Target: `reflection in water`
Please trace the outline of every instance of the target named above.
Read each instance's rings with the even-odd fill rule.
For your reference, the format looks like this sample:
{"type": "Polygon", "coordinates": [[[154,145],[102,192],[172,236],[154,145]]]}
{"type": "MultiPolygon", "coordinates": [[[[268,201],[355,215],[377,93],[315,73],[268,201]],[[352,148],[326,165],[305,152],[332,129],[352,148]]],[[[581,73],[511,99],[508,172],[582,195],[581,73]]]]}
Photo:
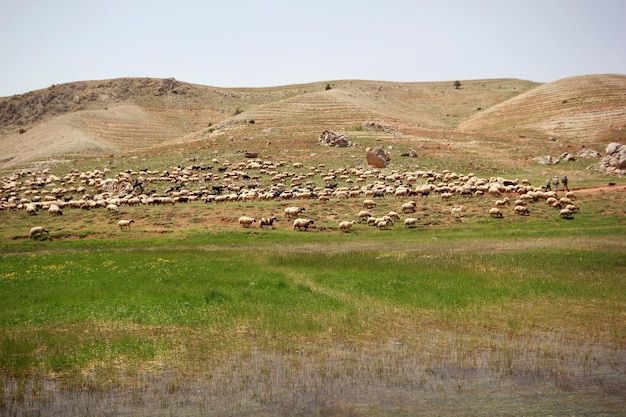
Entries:
{"type": "Polygon", "coordinates": [[[190,371],[154,370],[128,379],[123,375],[111,386],[94,383],[87,374],[80,384],[69,386],[57,380],[3,378],[4,395],[0,407],[3,415],[164,416],[239,416],[314,415],[335,416],[492,415],[496,414],[605,415],[621,415],[626,407],[626,350],[607,341],[571,339],[561,334],[535,334],[522,338],[512,338],[507,335],[483,336],[435,332],[420,339],[388,342],[357,348],[346,345],[322,346],[311,343],[300,351],[284,353],[256,350],[195,364],[190,371]]]}

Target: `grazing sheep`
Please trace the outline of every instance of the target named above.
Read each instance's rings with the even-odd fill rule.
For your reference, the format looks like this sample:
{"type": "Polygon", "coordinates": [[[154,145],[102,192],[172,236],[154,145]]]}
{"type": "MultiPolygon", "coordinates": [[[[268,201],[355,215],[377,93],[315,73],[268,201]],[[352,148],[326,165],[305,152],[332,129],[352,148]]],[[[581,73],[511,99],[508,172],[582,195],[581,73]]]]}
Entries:
{"type": "Polygon", "coordinates": [[[444,201],[451,199],[453,196],[453,194],[449,192],[445,192],[441,194],[441,199],[444,201]]]}
{"type": "MultiPolygon", "coordinates": [[[[554,206],[555,203],[558,203],[558,201],[557,199],[553,197],[550,197],[546,199],[546,203],[551,206],[554,206]]],[[[559,205],[560,207],[560,202],[559,205]]]]}
{"type": "Polygon", "coordinates": [[[106,210],[109,212],[119,213],[119,207],[115,204],[110,203],[110,204],[107,205],[106,210]]]}
{"type": "Polygon", "coordinates": [[[358,215],[359,219],[363,221],[363,220],[367,220],[367,219],[372,217],[372,215],[367,211],[363,210],[358,213],[358,215]]]}
{"type": "Polygon", "coordinates": [[[34,239],[35,238],[44,234],[45,233],[49,233],[49,231],[43,227],[39,226],[38,226],[30,228],[29,237],[34,239]]]}
{"type": "Polygon", "coordinates": [[[48,211],[49,215],[54,216],[59,216],[63,215],[63,213],[61,209],[58,205],[54,204],[51,204],[48,209],[48,211]]]}
{"type": "Polygon", "coordinates": [[[573,213],[575,213],[579,211],[579,207],[577,205],[573,204],[568,204],[565,208],[569,210],[573,213]]]}
{"type": "Polygon", "coordinates": [[[272,217],[266,218],[261,218],[259,223],[259,227],[262,228],[270,228],[274,229],[273,223],[278,220],[277,219],[277,218],[273,216],[272,217]]]}
{"type": "Polygon", "coordinates": [[[503,218],[503,214],[501,210],[497,208],[494,207],[489,210],[489,213],[491,217],[499,218],[503,218]]]}
{"type": "Polygon", "coordinates": [[[295,219],[293,223],[294,230],[307,231],[308,229],[315,222],[311,219],[295,219]]]}
{"type": "Polygon", "coordinates": [[[381,218],[376,219],[375,226],[379,229],[381,230],[386,229],[387,226],[393,226],[393,222],[388,216],[384,216],[381,218]]]}
{"type": "Polygon", "coordinates": [[[305,212],[305,208],[295,207],[286,207],[284,211],[286,217],[289,218],[294,217],[298,217],[304,210],[305,212]]]}
{"type": "Polygon", "coordinates": [[[357,222],[353,221],[341,221],[339,224],[339,229],[344,232],[351,232],[352,230],[352,226],[357,222]]]}
{"type": "Polygon", "coordinates": [[[414,213],[416,210],[416,204],[414,201],[410,201],[408,202],[403,204],[401,208],[403,213],[405,214],[414,213]]]}
{"type": "Polygon", "coordinates": [[[514,211],[515,214],[522,215],[529,214],[529,211],[527,207],[523,206],[515,206],[513,211],[514,211]]]}
{"type": "Polygon", "coordinates": [[[573,212],[570,210],[566,208],[559,211],[561,212],[559,213],[560,217],[565,218],[572,218],[573,212]]]}
{"type": "Polygon", "coordinates": [[[26,212],[31,215],[37,215],[37,207],[33,204],[26,204],[25,207],[26,212]]]}
{"type": "Polygon", "coordinates": [[[363,204],[363,208],[367,209],[371,209],[375,208],[377,204],[374,200],[368,199],[369,200],[364,200],[362,204],[363,204]]]}
{"type": "Polygon", "coordinates": [[[451,209],[451,215],[458,217],[461,217],[462,215],[462,211],[464,208],[464,206],[458,206],[460,207],[455,207],[451,209]]]}
{"type": "Polygon", "coordinates": [[[400,218],[399,214],[397,212],[393,211],[389,211],[386,216],[387,216],[393,220],[399,220],[400,218]]]}
{"type": "Polygon", "coordinates": [[[409,217],[404,220],[404,225],[407,227],[411,228],[415,227],[419,219],[417,218],[409,217]]]}
{"type": "Polygon", "coordinates": [[[131,225],[133,222],[134,224],[134,220],[120,220],[117,224],[121,231],[126,230],[130,231],[131,225]]]}
{"type": "Polygon", "coordinates": [[[256,222],[256,219],[246,216],[241,216],[238,220],[238,222],[241,226],[245,228],[249,228],[252,224],[256,222]]]}
{"type": "Polygon", "coordinates": [[[503,206],[507,204],[509,204],[509,198],[507,197],[505,197],[501,200],[495,200],[494,203],[497,206],[501,205],[503,206]]]}

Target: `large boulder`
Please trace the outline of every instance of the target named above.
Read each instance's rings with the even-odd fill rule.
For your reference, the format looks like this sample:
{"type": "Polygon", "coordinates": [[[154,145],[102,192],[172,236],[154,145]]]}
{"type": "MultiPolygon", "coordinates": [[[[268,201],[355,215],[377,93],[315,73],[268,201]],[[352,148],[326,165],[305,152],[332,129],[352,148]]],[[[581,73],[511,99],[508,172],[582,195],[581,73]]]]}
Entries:
{"type": "Polygon", "coordinates": [[[320,144],[324,146],[347,147],[351,146],[351,141],[344,135],[340,133],[331,131],[324,131],[319,137],[320,144]]]}
{"type": "Polygon", "coordinates": [[[605,171],[611,173],[622,175],[626,174],[626,146],[618,143],[610,143],[606,148],[607,156],[602,159],[600,163],[600,169],[605,171]]]}
{"type": "Polygon", "coordinates": [[[576,156],[582,158],[597,158],[601,157],[601,154],[597,151],[587,148],[585,148],[577,152],[576,156]]]}
{"type": "Polygon", "coordinates": [[[540,164],[547,165],[555,165],[559,163],[561,159],[548,155],[546,156],[538,157],[534,158],[535,161],[540,164]]]}
{"type": "Polygon", "coordinates": [[[383,149],[378,147],[376,148],[369,148],[369,146],[366,150],[366,159],[368,164],[376,168],[383,168],[387,167],[391,159],[388,152],[383,149]]]}

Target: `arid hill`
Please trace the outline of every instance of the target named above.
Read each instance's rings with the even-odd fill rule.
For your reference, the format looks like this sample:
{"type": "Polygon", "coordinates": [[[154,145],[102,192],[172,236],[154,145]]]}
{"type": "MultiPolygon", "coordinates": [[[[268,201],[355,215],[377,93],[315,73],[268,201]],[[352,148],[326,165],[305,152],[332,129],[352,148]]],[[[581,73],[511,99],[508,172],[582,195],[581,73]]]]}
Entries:
{"type": "Polygon", "coordinates": [[[548,84],[512,79],[462,81],[459,87],[449,82],[404,83],[346,80],[266,88],[220,88],[190,84],[171,79],[120,79],[69,83],[6,98],[0,98],[0,170],[23,167],[32,162],[66,159],[76,156],[120,154],[174,143],[182,144],[219,137],[257,137],[277,143],[288,138],[290,146],[297,146],[300,140],[314,140],[325,130],[350,131],[368,122],[401,134],[401,141],[438,139],[453,140],[457,137],[512,139],[523,137],[542,139],[553,137],[603,148],[608,142],[624,140],[626,124],[626,75],[591,75],[563,79],[548,84]]]}

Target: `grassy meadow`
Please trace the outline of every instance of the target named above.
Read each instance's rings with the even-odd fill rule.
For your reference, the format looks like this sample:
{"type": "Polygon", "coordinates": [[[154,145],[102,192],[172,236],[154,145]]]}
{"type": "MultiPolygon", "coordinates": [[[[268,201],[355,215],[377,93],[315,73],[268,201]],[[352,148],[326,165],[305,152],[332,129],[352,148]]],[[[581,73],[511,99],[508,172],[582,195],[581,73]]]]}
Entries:
{"type": "MultiPolygon", "coordinates": [[[[567,392],[573,399],[562,412],[599,408],[610,414],[624,405],[626,346],[626,243],[622,193],[604,193],[580,198],[581,212],[572,219],[562,219],[547,207],[532,205],[533,216],[508,216],[499,220],[483,215],[491,201],[474,201],[461,219],[452,219],[436,196],[422,201],[421,224],[413,230],[398,224],[384,231],[358,223],[350,234],[337,231],[336,219],[349,217],[358,203],[307,202],[307,215],[319,219],[316,230],[295,233],[288,222],[279,219],[276,230],[242,229],[234,223],[239,214],[277,212],[281,203],[229,203],[220,208],[199,204],[148,209],[129,207],[121,216],[134,217],[137,223],[129,233],[114,229],[117,217],[105,211],[69,211],[61,218],[45,218],[51,234],[32,240],[23,234],[33,220],[23,213],[1,213],[0,332],[1,409],[5,415],[40,415],[52,412],[98,415],[384,415],[410,415],[417,410],[440,413],[451,394],[459,401],[449,412],[471,415],[492,415],[495,410],[531,407],[507,396],[498,406],[475,398],[490,393],[522,392],[538,397],[535,411],[548,409],[543,395],[567,392]],[[207,223],[208,216],[225,221],[207,223]]],[[[392,208],[398,202],[386,201],[379,209],[392,208]]]]}

